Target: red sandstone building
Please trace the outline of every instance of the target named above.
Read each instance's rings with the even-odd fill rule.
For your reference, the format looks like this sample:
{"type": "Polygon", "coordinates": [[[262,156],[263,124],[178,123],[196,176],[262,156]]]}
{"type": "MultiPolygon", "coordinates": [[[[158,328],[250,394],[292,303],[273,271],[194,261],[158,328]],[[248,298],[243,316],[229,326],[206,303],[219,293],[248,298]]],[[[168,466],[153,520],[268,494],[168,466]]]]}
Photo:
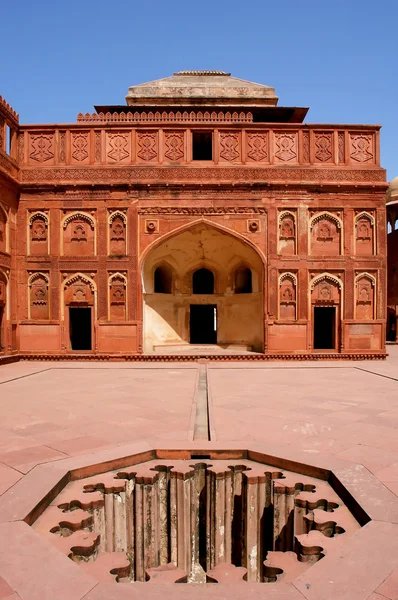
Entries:
{"type": "Polygon", "coordinates": [[[307,108],[279,107],[274,89],[213,71],[189,71],[128,89],[127,105],[97,106],[94,114],[80,114],[74,124],[22,125],[6,101],[0,101],[0,313],[1,353],[27,355],[135,355],[193,344],[217,344],[224,347],[246,347],[263,354],[384,354],[386,313],[386,250],[385,171],[379,166],[379,125],[304,124],[307,108]]]}

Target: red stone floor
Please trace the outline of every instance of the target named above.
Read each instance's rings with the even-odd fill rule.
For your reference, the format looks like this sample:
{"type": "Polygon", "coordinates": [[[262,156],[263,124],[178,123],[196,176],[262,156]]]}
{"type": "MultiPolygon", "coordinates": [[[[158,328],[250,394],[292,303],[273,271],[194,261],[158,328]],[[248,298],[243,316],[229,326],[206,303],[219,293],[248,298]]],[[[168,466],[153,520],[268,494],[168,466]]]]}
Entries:
{"type": "MultiPolygon", "coordinates": [[[[173,444],[200,444],[200,440],[192,441],[197,417],[196,390],[199,370],[207,369],[211,442],[224,447],[241,445],[245,449],[262,442],[278,451],[308,456],[308,463],[315,457],[345,460],[347,465],[362,464],[394,494],[398,495],[398,346],[389,347],[387,361],[363,361],[363,362],[209,362],[206,365],[196,363],[66,363],[22,362],[0,366],[0,496],[38,465],[94,453],[133,442],[147,442],[155,447],[172,447],[173,444]]],[[[351,587],[347,581],[328,595],[314,595],[309,588],[297,586],[294,595],[275,586],[264,596],[264,584],[245,595],[223,594],[222,587],[205,594],[208,598],[274,598],[322,600],[324,597],[338,600],[398,600],[398,524],[391,531],[394,547],[386,548],[388,561],[382,550],[375,552],[370,547],[357,550],[364,553],[363,572],[356,573],[351,587]],[[383,578],[372,578],[372,573],[383,573],[383,578]]],[[[28,585],[24,578],[25,561],[36,554],[34,533],[30,529],[24,542],[24,531],[18,541],[28,558],[21,557],[20,578],[7,579],[10,568],[7,556],[7,525],[0,525],[0,600],[79,600],[138,598],[139,592],[127,596],[125,586],[122,591],[119,585],[98,588],[95,594],[96,584],[81,587],[75,578],[76,567],[70,560],[69,575],[56,592],[47,590],[45,568],[37,570],[37,578],[30,579],[28,585]]],[[[200,598],[205,596],[194,587],[177,586],[173,597],[200,598]]],[[[161,588],[154,589],[152,597],[164,598],[161,588]]]]}

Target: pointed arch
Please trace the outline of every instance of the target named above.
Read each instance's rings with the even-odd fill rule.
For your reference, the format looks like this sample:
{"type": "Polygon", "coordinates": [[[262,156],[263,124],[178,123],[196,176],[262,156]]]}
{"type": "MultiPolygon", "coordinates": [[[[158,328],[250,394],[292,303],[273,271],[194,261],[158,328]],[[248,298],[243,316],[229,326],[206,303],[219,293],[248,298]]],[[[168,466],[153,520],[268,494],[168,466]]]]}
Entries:
{"type": "Polygon", "coordinates": [[[340,218],[328,211],[322,211],[312,216],[310,220],[309,225],[310,231],[311,231],[314,225],[319,221],[324,218],[328,218],[334,222],[335,222],[337,228],[341,230],[342,230],[343,224],[340,218]]]}
{"type": "MultiPolygon", "coordinates": [[[[48,214],[42,211],[35,211],[29,214],[27,225],[27,252],[30,256],[32,249],[32,241],[37,241],[32,239],[32,228],[35,220],[38,219],[43,221],[45,229],[46,235],[46,254],[49,254],[50,242],[50,220],[48,214]]],[[[41,237],[41,231],[37,237],[41,237]]],[[[40,240],[39,242],[45,240],[40,240]]]]}
{"type": "Polygon", "coordinates": [[[313,290],[316,284],[323,280],[328,280],[339,287],[340,290],[344,289],[343,288],[343,284],[341,280],[336,276],[328,272],[324,272],[324,273],[318,275],[313,278],[310,283],[310,287],[311,291],[313,290]]]}
{"type": "MultiPolygon", "coordinates": [[[[120,272],[116,272],[110,274],[108,278],[108,312],[108,320],[112,320],[112,303],[119,306],[123,305],[123,319],[121,320],[126,320],[127,316],[127,308],[128,304],[127,301],[128,289],[127,282],[127,278],[125,274],[120,272]],[[112,284],[117,280],[123,282],[123,298],[118,298],[112,299],[112,284]]],[[[119,320],[118,316],[116,320],[119,320]]]]}
{"type": "Polygon", "coordinates": [[[89,224],[93,232],[93,255],[97,255],[97,233],[96,222],[94,218],[86,212],[82,211],[74,211],[66,215],[65,215],[61,221],[60,228],[60,244],[61,256],[65,255],[64,254],[64,237],[65,231],[68,225],[75,220],[80,220],[84,221],[89,224]]]}
{"type": "MultiPolygon", "coordinates": [[[[28,281],[28,319],[36,318],[41,319],[50,319],[50,307],[49,284],[50,281],[48,273],[40,272],[35,272],[29,276],[28,281]],[[34,300],[32,296],[33,289],[35,282],[40,279],[44,280],[46,288],[44,292],[42,290],[39,299],[34,300]],[[36,302],[41,305],[46,305],[46,316],[41,316],[36,317],[32,316],[32,305],[36,302]]],[[[39,308],[39,313],[43,309],[39,308]]]]}
{"type": "Polygon", "coordinates": [[[92,278],[85,274],[81,272],[77,272],[65,279],[62,284],[61,288],[62,292],[61,313],[61,319],[63,320],[65,316],[65,292],[68,287],[74,283],[80,280],[89,286],[93,296],[94,319],[97,320],[97,286],[95,282],[92,278]]]}
{"type": "Polygon", "coordinates": [[[120,210],[113,210],[108,215],[107,240],[107,254],[112,256],[123,255],[127,255],[127,238],[128,234],[127,221],[127,215],[120,210]],[[123,225],[119,223],[114,224],[115,219],[118,219],[122,221],[123,225]]]}

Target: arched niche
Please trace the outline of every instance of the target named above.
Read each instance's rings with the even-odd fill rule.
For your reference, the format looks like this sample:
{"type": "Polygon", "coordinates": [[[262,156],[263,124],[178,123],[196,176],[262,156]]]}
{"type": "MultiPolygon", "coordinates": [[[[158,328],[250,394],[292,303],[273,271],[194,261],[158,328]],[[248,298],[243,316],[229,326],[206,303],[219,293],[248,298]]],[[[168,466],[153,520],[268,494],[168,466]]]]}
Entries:
{"type": "Polygon", "coordinates": [[[376,280],[374,276],[368,273],[361,273],[356,275],[355,280],[355,318],[358,320],[373,320],[375,317],[375,302],[376,280]]]}
{"type": "Polygon", "coordinates": [[[127,279],[125,275],[118,272],[109,276],[109,288],[108,311],[108,320],[122,321],[126,320],[127,314],[127,279]]]}
{"type": "Polygon", "coordinates": [[[29,295],[28,318],[34,320],[48,320],[50,316],[49,289],[49,279],[48,274],[39,272],[31,275],[28,280],[29,295]]]}
{"type": "Polygon", "coordinates": [[[192,275],[192,294],[214,294],[214,290],[215,280],[213,272],[209,269],[202,267],[202,268],[195,270],[192,275]]]}
{"type": "Polygon", "coordinates": [[[278,253],[282,255],[296,255],[296,215],[294,212],[285,210],[280,212],[278,216],[278,253]]]}
{"type": "Polygon", "coordinates": [[[4,207],[0,202],[0,252],[5,252],[3,253],[9,252],[9,232],[8,213],[4,207]]]}
{"type": "Polygon", "coordinates": [[[296,308],[297,302],[297,278],[295,274],[287,272],[279,275],[279,318],[282,320],[296,320],[297,316],[297,312],[296,308]]]}
{"type": "Polygon", "coordinates": [[[263,258],[250,242],[235,233],[208,221],[202,220],[180,228],[158,240],[148,249],[142,262],[142,274],[144,326],[143,338],[145,351],[151,352],[154,348],[168,344],[189,344],[191,339],[193,312],[202,312],[200,306],[208,306],[208,317],[215,324],[217,344],[223,345],[234,344],[243,344],[262,351],[264,342],[264,265],[263,258]],[[243,265],[251,270],[253,277],[253,290],[251,294],[234,294],[233,274],[235,270],[243,265]],[[173,282],[171,293],[156,293],[154,285],[154,277],[155,269],[167,263],[172,270],[173,282]],[[199,277],[203,283],[203,273],[207,273],[207,285],[196,287],[195,279],[199,277]],[[210,281],[213,275],[214,282],[210,281]]]}
{"type": "Polygon", "coordinates": [[[240,266],[235,270],[234,275],[234,290],[235,294],[243,294],[252,293],[253,289],[252,273],[251,269],[245,266],[240,266]]]}
{"type": "Polygon", "coordinates": [[[366,212],[362,212],[355,216],[355,254],[360,256],[373,255],[375,252],[374,218],[372,215],[366,212]]]}
{"type": "Polygon", "coordinates": [[[91,256],[96,254],[96,231],[95,222],[92,216],[84,212],[73,212],[64,217],[61,224],[61,254],[67,256],[91,256]]]}
{"type": "Polygon", "coordinates": [[[329,212],[321,212],[313,216],[310,220],[309,226],[310,246],[310,254],[314,255],[327,256],[341,255],[343,251],[342,221],[339,217],[329,212]]]}
{"type": "Polygon", "coordinates": [[[173,275],[171,267],[166,263],[164,263],[156,267],[154,271],[154,281],[153,283],[154,293],[168,294],[172,294],[173,286],[173,275]]]}
{"type": "Polygon", "coordinates": [[[40,211],[35,212],[30,214],[28,220],[28,254],[33,255],[45,255],[49,254],[49,218],[47,214],[40,211]]]}
{"type": "Polygon", "coordinates": [[[97,320],[97,290],[96,285],[92,278],[83,273],[77,273],[66,278],[62,286],[63,296],[63,301],[61,307],[61,316],[65,324],[65,336],[64,343],[66,349],[74,351],[90,351],[94,349],[95,345],[94,335],[95,333],[94,324],[97,320]]]}
{"type": "Polygon", "coordinates": [[[109,215],[108,224],[108,254],[112,256],[123,256],[127,254],[127,215],[120,211],[114,211],[109,215]]]}

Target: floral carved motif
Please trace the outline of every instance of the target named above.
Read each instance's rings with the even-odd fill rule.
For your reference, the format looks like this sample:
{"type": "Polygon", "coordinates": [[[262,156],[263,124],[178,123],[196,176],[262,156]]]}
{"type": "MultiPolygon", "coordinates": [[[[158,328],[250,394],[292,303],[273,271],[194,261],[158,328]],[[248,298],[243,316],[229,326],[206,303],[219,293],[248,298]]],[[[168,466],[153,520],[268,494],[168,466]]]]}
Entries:
{"type": "Polygon", "coordinates": [[[3,306],[6,302],[6,283],[2,280],[0,278],[0,305],[3,306]]]}
{"type": "Polygon", "coordinates": [[[157,157],[157,133],[151,133],[137,132],[138,149],[137,156],[143,160],[149,161],[157,157]]]}
{"type": "Polygon", "coordinates": [[[37,217],[32,221],[31,230],[31,241],[47,241],[47,226],[42,217],[37,217]]]}
{"type": "Polygon", "coordinates": [[[280,134],[276,133],[275,136],[276,150],[275,155],[280,161],[287,162],[297,158],[296,141],[296,135],[292,134],[280,134]]]}
{"type": "Polygon", "coordinates": [[[87,233],[86,229],[87,223],[86,223],[82,221],[77,221],[77,220],[74,222],[74,226],[72,230],[71,240],[79,242],[83,241],[87,241],[87,233]]]}
{"type": "Polygon", "coordinates": [[[345,161],[345,136],[344,132],[339,132],[338,135],[338,159],[339,163],[344,163],[345,161]]]}
{"type": "Polygon", "coordinates": [[[253,160],[257,161],[266,160],[268,157],[268,134],[266,133],[262,134],[258,133],[252,133],[248,132],[247,137],[248,149],[247,156],[253,160]]]}
{"type": "Polygon", "coordinates": [[[142,207],[138,209],[138,214],[145,215],[168,215],[172,214],[181,215],[210,215],[233,214],[266,214],[267,210],[263,207],[172,207],[142,207]]]}
{"type": "Polygon", "coordinates": [[[351,135],[351,141],[352,147],[350,156],[354,160],[361,163],[366,162],[373,160],[372,140],[372,136],[360,134],[361,135],[351,135]]]}
{"type": "Polygon", "coordinates": [[[23,163],[24,161],[24,136],[23,134],[19,136],[18,141],[18,159],[19,163],[23,163]]]}
{"type": "Polygon", "coordinates": [[[165,132],[165,157],[173,161],[183,158],[184,154],[184,132],[165,132]]]}
{"type": "Polygon", "coordinates": [[[129,156],[129,138],[128,134],[118,133],[120,134],[109,134],[109,143],[110,149],[107,154],[109,158],[117,162],[121,161],[129,156]]]}
{"type": "Polygon", "coordinates": [[[220,146],[221,148],[220,153],[220,157],[221,157],[228,161],[232,161],[238,158],[240,154],[239,151],[239,134],[232,132],[230,133],[220,132],[220,146]]]}
{"type": "Polygon", "coordinates": [[[32,135],[31,138],[31,147],[30,158],[38,162],[46,162],[54,157],[53,135],[32,135]]]}
{"type": "Polygon", "coordinates": [[[315,149],[316,147],[315,156],[316,160],[323,162],[327,162],[331,160],[333,156],[332,147],[332,133],[324,133],[320,134],[315,134],[315,149]]]}
{"type": "Polygon", "coordinates": [[[88,139],[87,134],[74,134],[72,140],[73,138],[72,145],[73,149],[72,156],[74,159],[80,162],[88,158],[88,139]]]}
{"type": "Polygon", "coordinates": [[[60,132],[59,137],[59,158],[60,162],[65,162],[66,160],[66,132],[62,131],[64,132],[60,132]]]}
{"type": "Polygon", "coordinates": [[[371,239],[371,225],[369,219],[365,218],[362,218],[357,221],[357,239],[367,241],[371,239]]]}
{"type": "Polygon", "coordinates": [[[309,131],[304,131],[302,135],[302,141],[303,157],[303,161],[307,163],[311,162],[310,161],[310,135],[309,131]]]}
{"type": "Polygon", "coordinates": [[[95,161],[100,163],[101,159],[101,132],[96,130],[95,135],[95,146],[94,150],[95,156],[95,161]]]}

